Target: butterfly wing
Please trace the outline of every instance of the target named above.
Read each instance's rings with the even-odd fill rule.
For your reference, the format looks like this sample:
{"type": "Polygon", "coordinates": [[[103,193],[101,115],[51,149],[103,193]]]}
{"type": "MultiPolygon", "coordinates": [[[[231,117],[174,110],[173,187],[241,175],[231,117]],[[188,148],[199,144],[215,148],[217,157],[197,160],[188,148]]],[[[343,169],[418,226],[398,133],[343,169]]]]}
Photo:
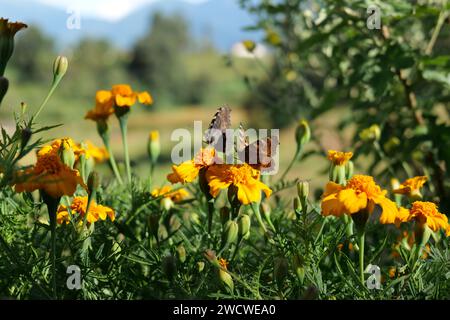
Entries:
{"type": "Polygon", "coordinates": [[[212,120],[209,126],[208,130],[205,134],[204,139],[208,144],[213,145],[217,143],[219,138],[218,133],[220,132],[225,141],[225,131],[231,127],[231,109],[226,105],[223,106],[219,107],[212,120]]]}

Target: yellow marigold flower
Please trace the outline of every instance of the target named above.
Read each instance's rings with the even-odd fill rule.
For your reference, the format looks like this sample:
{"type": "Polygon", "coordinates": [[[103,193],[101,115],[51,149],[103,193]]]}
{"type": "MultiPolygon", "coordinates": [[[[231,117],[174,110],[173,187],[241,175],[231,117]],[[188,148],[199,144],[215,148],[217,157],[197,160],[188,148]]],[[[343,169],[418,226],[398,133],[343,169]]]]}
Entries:
{"type": "Polygon", "coordinates": [[[410,220],[415,219],[419,223],[423,225],[427,225],[431,230],[436,231],[440,229],[447,231],[449,227],[448,220],[447,216],[439,212],[436,204],[431,202],[415,201],[412,205],[410,212],[410,220]]]}
{"type": "Polygon", "coordinates": [[[196,179],[199,173],[200,169],[210,167],[215,161],[215,149],[211,148],[207,148],[205,149],[201,149],[199,153],[192,160],[186,161],[178,165],[173,165],[172,170],[173,172],[167,175],[167,178],[172,184],[180,182],[181,183],[189,183],[196,179]]]}
{"type": "Polygon", "coordinates": [[[417,176],[412,178],[408,179],[402,183],[401,183],[399,187],[393,190],[393,193],[400,194],[408,195],[410,197],[416,197],[421,198],[421,195],[420,190],[423,186],[427,180],[427,176],[417,176]]]}
{"type": "MultiPolygon", "coordinates": [[[[86,156],[86,160],[92,157],[96,163],[101,163],[105,161],[109,158],[109,155],[105,147],[98,147],[94,145],[91,141],[87,140],[85,141],[84,142],[85,147],[83,150],[86,156]]],[[[79,146],[81,150],[81,145],[79,145],[79,146]]]]}
{"type": "Polygon", "coordinates": [[[237,187],[237,196],[239,201],[243,204],[249,204],[253,202],[259,202],[261,199],[261,190],[265,193],[268,198],[272,192],[270,188],[259,180],[260,172],[249,165],[244,163],[245,164],[233,165],[220,164],[209,167],[206,176],[210,189],[210,193],[214,198],[219,194],[220,190],[228,188],[231,184],[237,187]]]}
{"type": "MultiPolygon", "coordinates": [[[[89,212],[87,214],[86,221],[90,224],[95,222],[100,219],[105,221],[108,216],[112,222],[115,220],[115,215],[114,210],[108,207],[102,205],[98,205],[95,201],[92,201],[89,208],[89,212]]],[[[86,212],[88,201],[88,197],[75,197],[70,206],[70,210],[73,217],[79,218],[79,223],[82,223],[86,214],[86,212]],[[78,215],[78,217],[75,216],[78,215]]],[[[67,206],[62,205],[58,207],[57,216],[57,224],[69,223],[70,217],[67,206]]]]}
{"type": "Polygon", "coordinates": [[[64,149],[72,149],[75,155],[76,159],[78,159],[79,155],[83,153],[84,151],[83,149],[70,138],[66,137],[66,138],[57,139],[55,140],[49,145],[44,146],[38,151],[37,156],[39,157],[49,153],[58,154],[59,150],[60,150],[62,146],[64,149]]]}
{"type": "Polygon", "coordinates": [[[341,152],[333,150],[329,150],[328,153],[328,159],[335,165],[340,166],[344,165],[352,158],[353,154],[352,152],[341,152]]]}
{"type": "Polygon", "coordinates": [[[143,104],[152,104],[153,102],[152,98],[148,92],[134,92],[129,85],[123,84],[113,85],[111,92],[115,105],[119,107],[130,107],[136,103],[136,100],[143,104]]]}
{"type": "Polygon", "coordinates": [[[397,227],[399,227],[401,223],[409,221],[410,217],[410,211],[407,209],[403,207],[399,207],[401,208],[398,208],[398,212],[394,222],[397,227]]]}
{"type": "Polygon", "coordinates": [[[96,93],[96,106],[85,115],[85,119],[89,119],[95,121],[106,121],[114,112],[114,103],[113,96],[111,92],[106,90],[101,90],[96,93]]]}
{"type": "Polygon", "coordinates": [[[155,188],[151,193],[152,196],[156,198],[157,197],[163,196],[165,198],[169,198],[174,202],[176,203],[181,201],[189,196],[189,194],[186,189],[182,188],[174,191],[172,191],[172,187],[168,186],[164,186],[161,188],[155,188]]]}
{"type": "Polygon", "coordinates": [[[78,184],[84,187],[85,186],[77,170],[70,169],[67,165],[63,164],[58,155],[52,152],[48,152],[39,156],[35,165],[31,168],[18,172],[17,180],[22,181],[15,184],[15,192],[22,192],[26,191],[30,192],[36,190],[42,190],[54,198],[58,198],[64,195],[73,195],[78,184]]]}
{"type": "Polygon", "coordinates": [[[395,267],[391,267],[388,272],[390,278],[393,279],[395,276],[397,271],[395,267]]]}
{"type": "Polygon", "coordinates": [[[345,214],[351,215],[357,213],[362,210],[366,210],[371,214],[376,204],[380,205],[382,209],[382,213],[379,221],[384,224],[390,223],[394,223],[398,214],[398,210],[394,202],[385,197],[387,191],[380,188],[371,176],[359,175],[354,175],[344,187],[340,185],[330,181],[326,186],[324,194],[322,196],[322,201],[321,206],[322,210],[322,214],[326,216],[330,215],[341,216],[345,214]]]}

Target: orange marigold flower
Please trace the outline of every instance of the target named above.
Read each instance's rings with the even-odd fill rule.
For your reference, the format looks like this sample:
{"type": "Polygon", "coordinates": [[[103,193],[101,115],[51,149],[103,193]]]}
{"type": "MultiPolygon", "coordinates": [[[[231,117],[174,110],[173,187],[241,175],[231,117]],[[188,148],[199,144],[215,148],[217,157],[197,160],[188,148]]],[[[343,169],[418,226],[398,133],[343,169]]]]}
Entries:
{"type": "Polygon", "coordinates": [[[341,152],[333,150],[329,150],[328,153],[328,158],[334,165],[341,166],[345,164],[352,158],[353,154],[352,152],[341,152]]]}
{"type": "Polygon", "coordinates": [[[255,202],[259,202],[261,199],[261,190],[265,193],[268,198],[272,192],[270,188],[259,180],[260,176],[260,171],[255,169],[248,164],[244,163],[245,164],[233,165],[220,164],[209,167],[206,176],[210,189],[210,193],[214,198],[219,194],[220,190],[228,188],[231,185],[237,187],[237,197],[240,202],[245,205],[255,202]]]}
{"type": "MultiPolygon", "coordinates": [[[[108,207],[102,205],[98,205],[95,201],[92,201],[89,208],[89,212],[87,214],[86,221],[90,224],[95,222],[100,219],[105,221],[108,216],[112,222],[115,220],[115,215],[114,210],[108,207]]],[[[74,218],[78,219],[80,224],[83,223],[86,212],[88,201],[88,197],[75,197],[72,202],[70,206],[70,212],[74,218]]],[[[69,223],[70,219],[69,212],[67,206],[62,205],[58,207],[57,216],[57,224],[69,223]]]]}
{"type": "Polygon", "coordinates": [[[156,198],[161,196],[165,198],[169,198],[174,202],[176,203],[181,201],[189,196],[189,194],[186,189],[182,188],[174,191],[172,191],[172,187],[168,186],[164,186],[161,188],[155,188],[151,193],[152,196],[156,198]]]}
{"type": "Polygon", "coordinates": [[[427,225],[431,230],[436,231],[440,229],[447,231],[449,227],[448,219],[447,216],[439,212],[436,204],[431,202],[415,201],[412,205],[410,212],[410,220],[415,219],[419,223],[423,225],[427,225]]]}
{"type": "Polygon", "coordinates": [[[92,110],[88,111],[86,115],[85,114],[85,119],[89,119],[95,121],[106,121],[114,112],[114,103],[113,96],[111,92],[106,90],[99,90],[96,94],[96,99],[95,97],[96,102],[95,106],[92,110]]]}
{"type": "Polygon", "coordinates": [[[147,104],[148,105],[153,103],[152,98],[149,93],[145,91],[143,92],[134,92],[129,85],[123,84],[113,85],[111,92],[113,98],[114,104],[118,107],[130,107],[136,103],[136,100],[143,104],[147,104]]]}
{"type": "Polygon", "coordinates": [[[39,157],[49,153],[58,154],[58,152],[62,149],[60,148],[66,149],[70,149],[74,152],[75,156],[75,160],[76,160],[80,157],[78,156],[84,152],[83,148],[74,142],[71,138],[66,137],[64,138],[54,140],[50,145],[43,146],[38,152],[37,155],[39,157]]]}
{"type": "Polygon", "coordinates": [[[411,197],[416,197],[421,198],[421,195],[420,190],[423,186],[427,180],[427,176],[417,176],[412,178],[408,179],[402,183],[397,188],[393,190],[393,193],[407,195],[411,197]]]}
{"type": "Polygon", "coordinates": [[[201,149],[197,155],[191,160],[186,161],[178,165],[173,165],[172,170],[173,172],[167,175],[167,178],[172,184],[180,182],[181,183],[189,183],[196,179],[199,173],[202,168],[206,168],[214,164],[216,154],[215,149],[211,148],[207,148],[205,149],[201,149]]]}
{"type": "Polygon", "coordinates": [[[394,202],[389,199],[385,196],[387,192],[379,187],[371,176],[359,175],[354,175],[344,187],[340,185],[330,181],[326,186],[324,194],[322,196],[322,201],[321,206],[322,210],[322,214],[326,216],[330,215],[341,216],[345,214],[351,215],[357,213],[362,210],[366,210],[371,214],[376,204],[380,205],[382,209],[382,213],[379,221],[384,224],[390,223],[394,223],[398,214],[398,210],[394,202]]]}
{"type": "Polygon", "coordinates": [[[15,192],[22,192],[26,191],[31,192],[38,189],[44,191],[53,198],[58,198],[64,195],[72,196],[76,189],[77,185],[81,185],[86,188],[77,170],[70,169],[67,165],[63,164],[58,155],[53,152],[49,152],[38,156],[36,164],[32,167],[19,172],[16,178],[19,182],[15,184],[15,192]]]}

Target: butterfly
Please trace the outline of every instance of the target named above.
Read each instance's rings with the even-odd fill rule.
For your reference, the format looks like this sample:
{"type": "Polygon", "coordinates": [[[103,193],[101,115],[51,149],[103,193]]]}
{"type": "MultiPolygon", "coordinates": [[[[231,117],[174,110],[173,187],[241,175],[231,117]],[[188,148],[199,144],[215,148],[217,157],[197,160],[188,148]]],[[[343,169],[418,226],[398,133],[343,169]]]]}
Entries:
{"type": "Polygon", "coordinates": [[[204,136],[204,139],[207,144],[216,148],[223,152],[225,148],[226,144],[226,130],[231,128],[231,108],[227,105],[219,107],[212,120],[207,131],[204,136]]]}
{"type": "Polygon", "coordinates": [[[239,156],[240,160],[260,170],[267,169],[271,169],[274,165],[273,161],[273,157],[276,151],[279,141],[277,136],[267,137],[266,138],[257,140],[253,143],[249,143],[248,137],[242,123],[241,123],[239,127],[237,149],[239,156]]]}

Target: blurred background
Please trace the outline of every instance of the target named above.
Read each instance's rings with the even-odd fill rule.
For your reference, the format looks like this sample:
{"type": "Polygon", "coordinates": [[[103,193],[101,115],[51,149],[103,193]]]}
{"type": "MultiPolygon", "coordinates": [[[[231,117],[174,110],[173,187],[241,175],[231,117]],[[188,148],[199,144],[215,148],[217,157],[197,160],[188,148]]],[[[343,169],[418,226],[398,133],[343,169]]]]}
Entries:
{"type": "MultiPolygon", "coordinates": [[[[281,128],[280,175],[295,153],[294,133],[298,119],[305,118],[311,122],[313,141],[305,150],[306,159],[294,165],[287,178],[310,179],[314,189],[325,184],[328,166],[325,154],[328,149],[355,151],[356,172],[380,175],[387,187],[392,176],[402,179],[414,174],[425,174],[434,178],[429,190],[443,200],[448,189],[448,164],[450,157],[449,102],[450,75],[449,6],[445,1],[410,1],[322,0],[95,0],[0,0],[0,16],[27,23],[29,28],[18,33],[15,51],[6,73],[10,81],[10,89],[0,109],[1,125],[7,128],[13,125],[12,113],[20,110],[20,103],[25,101],[31,110],[40,104],[50,86],[54,56],[62,54],[69,58],[69,70],[42,115],[44,125],[64,124],[46,134],[51,138],[70,136],[78,141],[89,139],[100,145],[94,122],[83,119],[86,112],[94,106],[95,91],[120,83],[128,83],[137,91],[149,90],[155,102],[151,107],[135,105],[129,121],[129,142],[135,171],[145,174],[150,170],[145,149],[150,130],[159,130],[162,144],[161,168],[156,171],[156,183],[163,183],[170,168],[170,152],[175,143],[169,140],[174,128],[193,129],[193,120],[203,120],[205,129],[219,105],[228,104],[232,109],[232,123],[236,128],[241,121],[249,128],[281,128]],[[374,3],[379,10],[381,23],[369,29],[370,12],[366,10],[374,3]],[[369,132],[362,137],[361,132],[375,123],[381,131],[372,139],[369,132]]],[[[112,139],[118,160],[122,159],[120,135],[116,121],[112,119],[112,139]]]]}

